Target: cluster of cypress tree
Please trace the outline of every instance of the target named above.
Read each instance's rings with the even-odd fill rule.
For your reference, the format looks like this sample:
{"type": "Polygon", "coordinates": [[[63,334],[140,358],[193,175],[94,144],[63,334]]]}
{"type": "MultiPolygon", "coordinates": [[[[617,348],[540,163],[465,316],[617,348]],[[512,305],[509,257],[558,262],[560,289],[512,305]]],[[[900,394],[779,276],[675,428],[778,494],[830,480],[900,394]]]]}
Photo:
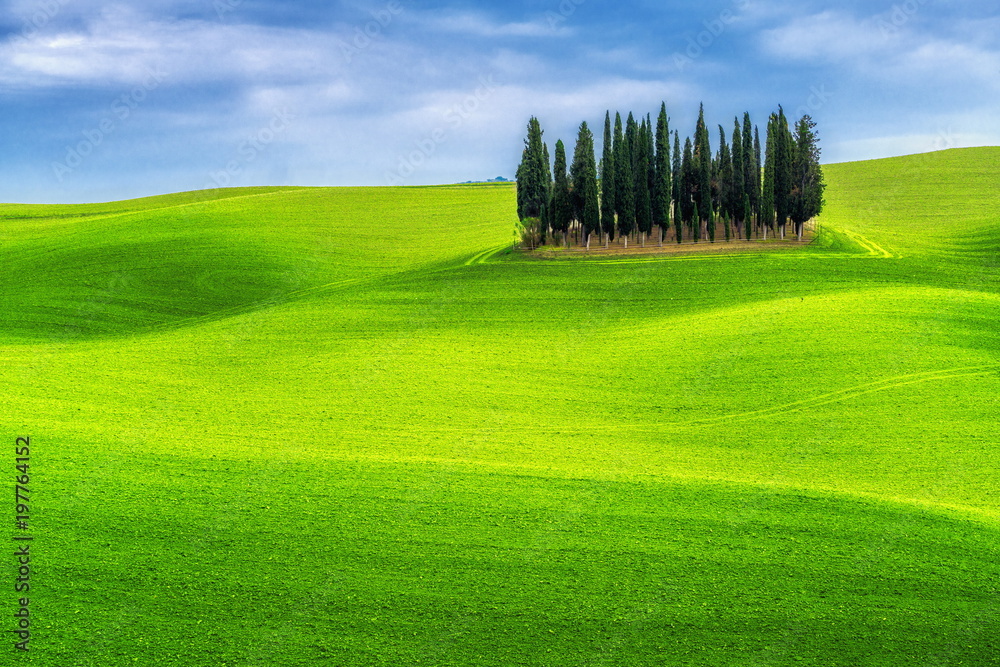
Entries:
{"type": "Polygon", "coordinates": [[[610,113],[606,114],[599,177],[593,135],[585,121],[580,126],[572,163],[568,166],[564,142],[556,142],[554,173],[538,119],[532,116],[517,179],[518,214],[529,246],[544,244],[550,235],[560,235],[568,245],[571,229],[589,246],[592,233],[602,233],[606,246],[617,237],[627,246],[630,236],[645,241],[656,227],[661,245],[672,231],[677,244],[685,240],[714,242],[721,225],[726,239],[766,237],[772,229],[783,238],[790,220],[800,241],[804,224],[822,211],[824,186],[815,122],[806,114],[796,123],[793,135],[782,108],[770,116],[763,157],[758,127],[752,125],[749,113],[735,119],[730,142],[723,127],[719,125],[719,150],[713,155],[702,104],[693,140],[686,137],[682,151],[679,132],[671,134],[665,102],[654,125],[650,115],[637,121],[631,112],[624,123],[617,112],[613,126],[610,113]]]}

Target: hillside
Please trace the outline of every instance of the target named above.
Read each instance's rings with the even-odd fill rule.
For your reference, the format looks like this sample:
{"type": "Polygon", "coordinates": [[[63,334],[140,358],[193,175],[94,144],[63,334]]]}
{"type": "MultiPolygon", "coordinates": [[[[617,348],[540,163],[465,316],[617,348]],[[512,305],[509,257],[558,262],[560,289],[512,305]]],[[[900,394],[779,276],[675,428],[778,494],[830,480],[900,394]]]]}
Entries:
{"type": "Polygon", "coordinates": [[[514,224],[514,187],[506,185],[429,188],[228,190],[77,207],[3,206],[0,348],[8,440],[32,436],[38,581],[33,665],[793,665],[997,665],[999,536],[1000,267],[997,262],[1000,149],[971,149],[827,167],[828,203],[816,244],[789,253],[691,257],[634,257],[536,261],[503,252],[514,224]]]}

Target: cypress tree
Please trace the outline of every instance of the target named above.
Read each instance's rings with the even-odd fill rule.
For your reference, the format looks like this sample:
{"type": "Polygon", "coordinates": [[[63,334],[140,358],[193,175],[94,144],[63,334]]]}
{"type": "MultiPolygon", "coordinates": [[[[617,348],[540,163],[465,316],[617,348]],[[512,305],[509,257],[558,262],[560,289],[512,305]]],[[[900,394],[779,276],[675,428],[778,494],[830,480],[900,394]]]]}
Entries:
{"type": "Polygon", "coordinates": [[[735,119],[732,141],[732,171],[730,199],[731,203],[730,215],[735,227],[735,234],[738,239],[742,237],[743,222],[745,222],[744,213],[745,181],[744,172],[745,166],[743,154],[743,143],[739,120],[735,119]]]}
{"type": "Polygon", "coordinates": [[[754,212],[758,204],[760,193],[760,186],[759,182],[760,172],[759,160],[755,158],[753,135],[753,128],[749,112],[744,113],[743,124],[744,194],[749,198],[751,214],[745,220],[747,240],[751,240],[751,234],[756,225],[754,223],[754,212]]]}
{"type": "Polygon", "coordinates": [[[639,157],[638,152],[638,142],[639,126],[634,117],[633,113],[630,111],[625,126],[626,147],[631,159],[631,164],[633,176],[634,177],[637,167],[639,157]]]}
{"type": "Polygon", "coordinates": [[[700,220],[695,223],[699,225],[699,238],[701,235],[700,222],[706,222],[712,219],[712,194],[711,190],[712,170],[712,158],[709,133],[704,117],[704,111],[702,103],[696,130],[694,150],[694,155],[697,183],[697,199],[699,206],[700,220]]]}
{"type": "Polygon", "coordinates": [[[787,119],[780,105],[776,128],[776,147],[775,204],[777,223],[780,230],[781,238],[785,238],[787,222],[790,216],[791,197],[793,181],[792,171],[793,167],[794,142],[787,119]]]}
{"type": "Polygon", "coordinates": [[[732,188],[733,172],[732,158],[723,127],[719,125],[720,143],[718,166],[719,211],[724,221],[726,242],[731,240],[730,219],[733,208],[734,209],[732,188]]]}
{"type": "Polygon", "coordinates": [[[589,250],[590,235],[595,231],[600,230],[600,208],[597,181],[597,171],[593,135],[585,120],[580,127],[571,172],[573,196],[584,239],[589,250]]]}
{"type": "Polygon", "coordinates": [[[529,153],[526,146],[522,152],[522,158],[515,175],[516,183],[517,211],[518,218],[523,221],[526,217],[525,212],[527,193],[528,173],[529,153]]]}
{"type": "Polygon", "coordinates": [[[706,222],[706,236],[713,244],[715,240],[716,223],[720,210],[719,203],[720,199],[719,178],[720,161],[718,153],[713,156],[711,163],[710,185],[712,208],[712,214],[706,222]]]}
{"type": "Polygon", "coordinates": [[[680,194],[682,181],[682,154],[680,149],[679,136],[679,132],[675,131],[674,138],[672,172],[672,184],[673,216],[676,232],[676,240],[678,244],[682,243],[683,237],[683,218],[680,204],[681,200],[680,194]]]}
{"type": "Polygon", "coordinates": [[[670,225],[670,204],[672,196],[671,184],[672,179],[671,172],[669,118],[668,119],[665,103],[662,103],[657,123],[655,140],[654,185],[652,192],[653,223],[660,228],[660,246],[670,225]]]}
{"type": "Polygon", "coordinates": [[[645,125],[646,125],[645,140],[645,154],[648,162],[646,171],[647,181],[647,188],[650,199],[650,204],[649,229],[648,234],[652,234],[653,228],[656,224],[653,210],[656,187],[656,163],[655,140],[655,133],[651,115],[647,114],[645,125]]]}
{"type": "Polygon", "coordinates": [[[551,223],[553,231],[562,234],[568,245],[569,228],[573,215],[573,208],[571,200],[570,186],[567,174],[567,161],[565,147],[563,141],[559,140],[556,144],[555,154],[554,181],[551,211],[551,223]]]}
{"type": "Polygon", "coordinates": [[[618,219],[619,233],[624,238],[625,246],[627,247],[629,235],[634,231],[636,221],[635,172],[633,167],[635,135],[634,119],[630,112],[621,144],[621,152],[616,154],[616,169],[619,176],[617,194],[619,206],[618,219]]]}
{"type": "Polygon", "coordinates": [[[692,143],[690,137],[686,138],[682,160],[682,175],[681,202],[682,216],[685,223],[692,231],[692,240],[697,243],[699,238],[693,227],[699,223],[695,220],[694,211],[695,197],[697,185],[697,175],[694,160],[692,143]]]}
{"type": "Polygon", "coordinates": [[[641,151],[640,143],[641,141],[641,130],[639,122],[636,121],[631,111],[626,122],[626,143],[631,151],[633,183],[634,206],[635,216],[633,230],[637,241],[641,232],[640,225],[640,203],[639,199],[640,195],[638,186],[641,151]]]}
{"type": "Polygon", "coordinates": [[[646,236],[652,232],[652,217],[651,198],[649,186],[649,175],[651,160],[649,153],[652,140],[647,140],[647,136],[651,139],[652,135],[646,121],[644,120],[637,130],[635,137],[636,161],[635,181],[636,203],[636,218],[637,230],[642,237],[642,243],[644,247],[646,236]]]}
{"type": "Polygon", "coordinates": [[[768,122],[764,160],[764,169],[761,205],[760,220],[764,230],[764,239],[767,239],[767,230],[772,227],[775,219],[776,195],[776,175],[777,171],[778,135],[777,127],[778,123],[777,115],[772,114],[768,122]]]}
{"type": "Polygon", "coordinates": [[[623,237],[627,247],[627,238],[634,226],[635,216],[633,177],[631,166],[631,153],[628,147],[628,142],[624,135],[622,122],[620,114],[616,114],[614,145],[614,157],[616,177],[616,201],[618,230],[619,236],[623,237]]]}
{"type": "Polygon", "coordinates": [[[549,205],[551,201],[553,188],[550,156],[547,144],[543,142],[543,180],[545,184],[545,198],[540,217],[540,244],[544,245],[546,241],[548,230],[551,225],[552,213],[549,205]]]}
{"type": "Polygon", "coordinates": [[[547,204],[550,179],[545,147],[542,138],[543,132],[537,118],[533,117],[529,120],[527,137],[521,163],[517,172],[518,215],[521,220],[541,217],[543,207],[547,204]]]}
{"type": "Polygon", "coordinates": [[[602,230],[605,236],[606,246],[614,238],[615,226],[616,197],[615,192],[616,177],[613,146],[614,148],[610,111],[606,115],[603,140],[604,141],[603,150],[601,182],[602,195],[601,200],[601,216],[602,230]]]}
{"type": "Polygon", "coordinates": [[[790,215],[795,227],[795,232],[799,241],[803,239],[803,227],[805,223],[819,214],[824,204],[824,195],[825,185],[820,160],[821,151],[818,145],[818,137],[815,131],[816,124],[809,115],[804,115],[796,124],[792,173],[792,189],[790,207],[790,215]]]}
{"type": "Polygon", "coordinates": [[[754,165],[753,178],[755,185],[753,193],[751,195],[753,211],[758,226],[760,226],[762,218],[761,210],[762,208],[762,165],[763,165],[759,132],[759,127],[754,125],[754,165]]]}

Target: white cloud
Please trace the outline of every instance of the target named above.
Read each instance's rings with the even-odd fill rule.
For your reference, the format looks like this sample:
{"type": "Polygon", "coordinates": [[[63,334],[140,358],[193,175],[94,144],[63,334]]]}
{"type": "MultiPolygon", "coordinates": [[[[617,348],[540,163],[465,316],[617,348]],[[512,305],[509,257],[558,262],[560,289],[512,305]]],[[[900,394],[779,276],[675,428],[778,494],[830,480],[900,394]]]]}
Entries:
{"type": "Polygon", "coordinates": [[[316,76],[321,70],[328,75],[335,74],[344,57],[327,36],[304,30],[250,26],[234,26],[193,20],[173,22],[150,21],[129,10],[117,8],[89,21],[85,29],[41,33],[30,40],[19,36],[0,46],[0,83],[29,88],[88,85],[111,87],[142,83],[151,71],[165,72],[173,82],[279,79],[293,81],[316,76]]]}
{"type": "Polygon", "coordinates": [[[969,96],[1000,89],[1000,51],[985,44],[987,40],[980,31],[975,39],[963,28],[964,20],[950,21],[937,17],[934,34],[924,32],[919,21],[909,15],[890,24],[885,14],[861,20],[841,11],[829,10],[821,13],[794,19],[781,27],[764,31],[760,35],[762,51],[771,58],[791,64],[802,63],[831,68],[831,74],[840,79],[850,78],[855,84],[883,91],[916,91],[936,88],[942,93],[964,88],[969,96]]]}
{"type": "Polygon", "coordinates": [[[885,35],[879,30],[874,21],[859,21],[845,12],[829,10],[818,14],[797,18],[782,27],[760,32],[762,47],[765,53],[777,58],[822,62],[852,61],[880,51],[885,51],[891,46],[885,35]]]}
{"type": "Polygon", "coordinates": [[[542,18],[536,21],[512,22],[500,22],[492,20],[483,14],[467,12],[463,13],[437,14],[427,12],[415,19],[428,29],[477,37],[493,38],[508,37],[535,37],[568,36],[572,32],[560,23],[542,18]]]}
{"type": "Polygon", "coordinates": [[[995,51],[991,51],[966,44],[939,40],[930,40],[922,43],[896,57],[892,71],[893,76],[907,76],[912,80],[927,85],[929,76],[944,82],[955,82],[960,81],[997,87],[1000,71],[1000,55],[995,51]]]}

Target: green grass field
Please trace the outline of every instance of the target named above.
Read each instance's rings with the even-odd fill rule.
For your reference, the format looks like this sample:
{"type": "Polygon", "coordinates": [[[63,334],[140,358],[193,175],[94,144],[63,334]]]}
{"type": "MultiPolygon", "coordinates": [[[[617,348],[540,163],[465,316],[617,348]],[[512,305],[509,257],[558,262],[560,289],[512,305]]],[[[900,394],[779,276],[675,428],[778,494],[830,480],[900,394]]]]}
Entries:
{"type": "MultiPolygon", "coordinates": [[[[88,206],[2,206],[0,351],[11,479],[16,436],[32,436],[33,589],[30,664],[47,666],[496,665],[984,666],[1000,664],[1000,192],[1000,149],[971,149],[827,167],[828,203],[816,244],[795,251],[727,256],[536,260],[498,250],[511,240],[515,194],[509,185],[429,188],[228,190],[88,206]]],[[[8,591],[0,606],[11,630],[16,596],[8,591]]]]}

